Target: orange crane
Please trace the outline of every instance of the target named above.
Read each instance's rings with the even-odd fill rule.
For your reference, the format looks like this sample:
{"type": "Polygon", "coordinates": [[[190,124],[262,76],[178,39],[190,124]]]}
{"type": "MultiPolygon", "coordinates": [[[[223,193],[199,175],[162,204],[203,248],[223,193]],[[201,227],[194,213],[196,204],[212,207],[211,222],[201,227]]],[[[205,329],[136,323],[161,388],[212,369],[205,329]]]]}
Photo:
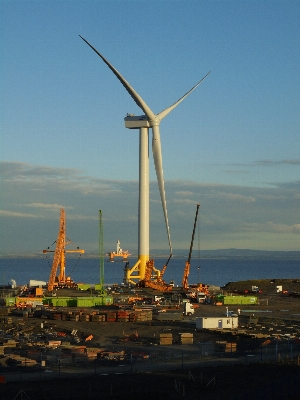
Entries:
{"type": "Polygon", "coordinates": [[[147,287],[164,292],[171,292],[173,288],[173,286],[166,283],[163,279],[163,275],[167,267],[168,262],[169,262],[172,256],[171,254],[167,262],[164,266],[159,277],[155,279],[151,279],[154,268],[154,262],[153,260],[149,260],[146,264],[145,276],[143,280],[142,280],[137,284],[141,287],[147,287]]]}
{"type": "Polygon", "coordinates": [[[65,210],[62,208],[60,211],[60,220],[58,236],[56,242],[56,247],[55,251],[47,249],[48,250],[43,250],[43,253],[54,252],[54,256],[49,279],[48,284],[48,291],[52,291],[54,287],[58,287],[73,286],[74,282],[72,281],[70,277],[66,277],[65,265],[66,265],[65,257],[65,253],[78,253],[83,254],[84,250],[78,248],[75,250],[66,250],[65,246],[70,243],[70,240],[66,241],[66,223],[65,210]],[[60,268],[59,276],[56,276],[58,268],[59,266],[60,268]]]}
{"type": "Polygon", "coordinates": [[[195,218],[193,231],[189,254],[188,259],[185,266],[182,282],[182,285],[183,289],[187,290],[189,287],[188,282],[188,278],[190,270],[190,264],[193,246],[193,244],[195,232],[197,220],[200,204],[197,204],[196,214],[195,218]]]}

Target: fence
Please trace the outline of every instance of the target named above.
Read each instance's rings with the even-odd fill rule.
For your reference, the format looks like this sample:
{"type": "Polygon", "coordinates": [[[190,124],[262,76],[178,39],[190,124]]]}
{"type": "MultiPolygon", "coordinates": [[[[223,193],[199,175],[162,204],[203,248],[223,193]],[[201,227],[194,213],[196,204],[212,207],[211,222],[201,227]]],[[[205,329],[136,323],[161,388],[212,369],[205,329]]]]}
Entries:
{"type": "Polygon", "coordinates": [[[50,356],[46,359],[45,355],[42,350],[38,356],[38,361],[35,367],[29,366],[29,359],[23,363],[23,366],[13,365],[9,368],[5,367],[0,367],[0,375],[5,375],[7,381],[17,381],[43,378],[64,377],[78,375],[125,374],[130,374],[142,372],[152,372],[172,370],[196,368],[208,366],[218,366],[234,364],[266,363],[275,362],[286,364],[291,363],[295,364],[300,363],[300,343],[296,343],[288,340],[283,342],[277,341],[278,342],[266,344],[252,351],[247,351],[241,352],[232,347],[232,351],[227,352],[221,351],[210,354],[211,347],[208,343],[200,344],[197,350],[189,350],[188,345],[184,346],[163,346],[165,347],[154,346],[149,349],[134,347],[126,347],[126,350],[120,348],[111,348],[104,352],[99,354],[92,358],[87,357],[83,354],[76,354],[76,357],[50,356]]]}

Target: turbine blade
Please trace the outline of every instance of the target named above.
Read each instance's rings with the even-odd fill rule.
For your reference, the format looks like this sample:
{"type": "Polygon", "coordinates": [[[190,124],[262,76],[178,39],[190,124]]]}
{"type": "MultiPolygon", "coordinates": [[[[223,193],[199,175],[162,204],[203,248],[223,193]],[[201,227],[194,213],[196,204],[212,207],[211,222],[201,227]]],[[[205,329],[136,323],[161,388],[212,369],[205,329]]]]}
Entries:
{"type": "Polygon", "coordinates": [[[161,120],[167,115],[180,103],[194,90],[198,87],[211,72],[211,71],[207,73],[198,83],[176,102],[172,105],[166,109],[157,114],[157,117],[161,120]]]}
{"type": "Polygon", "coordinates": [[[152,144],[152,148],[155,167],[158,183],[162,204],[164,215],[167,232],[170,250],[172,255],[172,249],[168,219],[166,203],[166,198],[164,184],[163,172],[162,161],[162,157],[161,144],[159,126],[155,124],[152,128],[153,135],[152,144]]]}
{"type": "Polygon", "coordinates": [[[125,79],[109,62],[110,61],[106,60],[104,56],[100,53],[85,39],[81,36],[79,35],[82,40],[96,52],[106,64],[122,84],[133,99],[138,106],[142,109],[149,119],[154,119],[155,115],[149,107],[141,97],[125,79]]]}

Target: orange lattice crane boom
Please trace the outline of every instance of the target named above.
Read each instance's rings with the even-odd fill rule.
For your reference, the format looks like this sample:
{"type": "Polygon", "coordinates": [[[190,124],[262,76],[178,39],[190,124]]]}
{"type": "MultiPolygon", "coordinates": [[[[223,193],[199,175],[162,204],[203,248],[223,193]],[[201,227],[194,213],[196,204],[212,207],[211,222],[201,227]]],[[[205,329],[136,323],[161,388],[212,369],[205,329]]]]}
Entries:
{"type": "MultiPolygon", "coordinates": [[[[48,283],[48,291],[52,291],[55,286],[64,286],[71,281],[70,277],[66,277],[65,267],[66,265],[65,257],[65,253],[70,252],[84,253],[84,250],[80,249],[72,250],[66,250],[65,246],[71,242],[66,240],[66,223],[65,210],[62,208],[60,211],[60,219],[58,236],[56,242],[56,248],[54,252],[54,256],[48,283]],[[55,275],[57,274],[58,267],[60,267],[59,276],[55,275]]],[[[47,249],[49,250],[43,250],[43,253],[52,252],[54,251],[47,249]]]]}

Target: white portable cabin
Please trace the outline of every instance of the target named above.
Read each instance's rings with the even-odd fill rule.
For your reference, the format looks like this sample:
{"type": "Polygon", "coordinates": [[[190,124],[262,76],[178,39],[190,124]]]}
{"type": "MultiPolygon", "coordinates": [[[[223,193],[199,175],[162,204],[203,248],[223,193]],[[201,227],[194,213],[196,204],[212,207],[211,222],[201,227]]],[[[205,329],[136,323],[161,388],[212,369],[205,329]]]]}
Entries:
{"type": "Polygon", "coordinates": [[[238,317],[236,316],[230,316],[226,317],[222,316],[220,317],[196,317],[196,329],[233,329],[238,327],[238,317]]]}
{"type": "Polygon", "coordinates": [[[48,285],[46,284],[48,283],[44,281],[34,280],[29,280],[29,287],[40,287],[48,285]]]}

